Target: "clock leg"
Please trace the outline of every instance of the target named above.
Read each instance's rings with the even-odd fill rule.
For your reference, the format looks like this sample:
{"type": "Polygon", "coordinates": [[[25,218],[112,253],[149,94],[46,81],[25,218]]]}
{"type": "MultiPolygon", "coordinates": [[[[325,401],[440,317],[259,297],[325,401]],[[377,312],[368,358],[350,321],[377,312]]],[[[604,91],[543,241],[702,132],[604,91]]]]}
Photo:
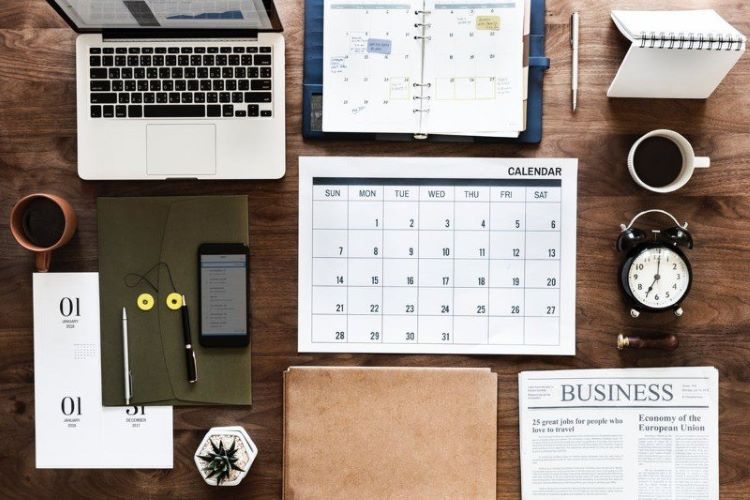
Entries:
{"type": "Polygon", "coordinates": [[[631,309],[630,312],[631,317],[636,318],[637,318],[640,316],[640,312],[635,309],[631,309]]]}
{"type": "Polygon", "coordinates": [[[682,316],[684,311],[683,310],[681,307],[676,308],[674,311],[675,316],[680,317],[682,316]]]}

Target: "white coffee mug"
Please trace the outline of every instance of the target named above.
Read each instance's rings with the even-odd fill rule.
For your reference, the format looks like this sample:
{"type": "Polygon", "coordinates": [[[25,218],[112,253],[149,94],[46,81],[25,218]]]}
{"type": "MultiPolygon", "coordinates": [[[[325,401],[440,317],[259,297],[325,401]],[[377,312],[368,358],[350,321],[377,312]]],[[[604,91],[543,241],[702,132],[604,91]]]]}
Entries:
{"type": "Polygon", "coordinates": [[[656,193],[667,193],[675,191],[684,186],[691,178],[696,168],[708,168],[710,165],[710,158],[696,156],[693,148],[688,140],[680,134],[674,131],[666,129],[658,129],[650,132],[639,138],[633,145],[630,150],[627,163],[630,174],[633,179],[639,186],[656,193]],[[655,136],[662,137],[672,141],[674,144],[678,146],[682,155],[682,165],[680,173],[675,180],[664,186],[655,187],[644,183],[637,174],[635,170],[634,159],[636,151],[640,144],[646,139],[655,136]]]}

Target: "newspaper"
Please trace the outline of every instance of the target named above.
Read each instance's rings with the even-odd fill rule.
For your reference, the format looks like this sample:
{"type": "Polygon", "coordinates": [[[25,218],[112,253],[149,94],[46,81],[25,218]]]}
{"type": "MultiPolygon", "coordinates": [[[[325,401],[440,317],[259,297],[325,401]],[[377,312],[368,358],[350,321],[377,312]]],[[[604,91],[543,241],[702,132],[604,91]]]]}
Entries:
{"type": "Polygon", "coordinates": [[[526,500],[555,498],[653,500],[719,499],[718,462],[718,371],[712,367],[689,368],[611,369],[524,372],[519,374],[520,441],[522,498],[526,500]]]}

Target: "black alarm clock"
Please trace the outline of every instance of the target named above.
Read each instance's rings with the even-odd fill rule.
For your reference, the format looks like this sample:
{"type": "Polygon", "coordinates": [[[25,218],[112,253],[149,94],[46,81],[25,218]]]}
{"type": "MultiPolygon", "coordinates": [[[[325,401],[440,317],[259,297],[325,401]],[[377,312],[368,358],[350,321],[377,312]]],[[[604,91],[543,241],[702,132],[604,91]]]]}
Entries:
{"type": "Polygon", "coordinates": [[[643,312],[658,312],[671,311],[678,317],[684,313],[681,304],[688,294],[692,283],[692,268],[682,248],[692,249],[693,245],[692,235],[687,231],[687,223],[680,225],[674,216],[663,210],[654,209],[642,212],[635,216],[628,225],[621,224],[621,232],[617,241],[617,249],[626,256],[619,270],[620,285],[631,304],[630,315],[636,319],[643,312]],[[640,217],[650,213],[659,213],[669,217],[676,225],[660,229],[651,229],[651,237],[643,230],[632,226],[640,217]]]}

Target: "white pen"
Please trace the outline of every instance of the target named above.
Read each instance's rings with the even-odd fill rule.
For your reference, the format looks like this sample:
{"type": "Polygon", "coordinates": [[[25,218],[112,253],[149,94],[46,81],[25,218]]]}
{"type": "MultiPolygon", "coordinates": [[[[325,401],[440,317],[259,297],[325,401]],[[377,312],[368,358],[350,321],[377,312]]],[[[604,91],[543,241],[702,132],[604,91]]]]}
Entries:
{"type": "Polygon", "coordinates": [[[123,306],[122,313],[122,331],[123,341],[124,375],[125,397],[126,405],[129,405],[132,395],[132,379],[129,365],[128,332],[127,315],[126,308],[123,306]]]}
{"type": "Polygon", "coordinates": [[[575,11],[571,14],[570,26],[571,32],[570,37],[570,41],[572,49],[572,78],[571,82],[572,98],[572,110],[576,111],[577,107],[578,85],[579,61],[579,12],[575,11]]]}

